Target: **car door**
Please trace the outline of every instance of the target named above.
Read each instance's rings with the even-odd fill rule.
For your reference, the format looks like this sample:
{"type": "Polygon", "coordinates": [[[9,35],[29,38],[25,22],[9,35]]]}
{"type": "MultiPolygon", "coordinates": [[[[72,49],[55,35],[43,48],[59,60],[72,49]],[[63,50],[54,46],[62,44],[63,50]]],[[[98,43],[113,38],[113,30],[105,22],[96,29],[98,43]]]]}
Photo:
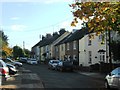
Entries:
{"type": "Polygon", "coordinates": [[[118,86],[119,90],[120,90],[120,68],[118,68],[118,86]]]}
{"type": "Polygon", "coordinates": [[[118,87],[118,77],[119,79],[118,74],[118,68],[117,68],[111,72],[111,83],[113,87],[118,87]]]}

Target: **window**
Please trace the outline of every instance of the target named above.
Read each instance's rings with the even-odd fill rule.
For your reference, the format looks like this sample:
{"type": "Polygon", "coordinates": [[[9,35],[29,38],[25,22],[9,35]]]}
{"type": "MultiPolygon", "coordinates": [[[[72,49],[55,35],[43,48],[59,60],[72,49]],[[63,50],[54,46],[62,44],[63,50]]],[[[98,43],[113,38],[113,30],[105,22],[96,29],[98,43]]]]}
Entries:
{"type": "Polygon", "coordinates": [[[114,69],[111,73],[113,75],[117,75],[118,73],[118,68],[114,69]]]}
{"type": "Polygon", "coordinates": [[[58,47],[56,47],[56,52],[58,52],[58,47]]]}
{"type": "Polygon", "coordinates": [[[73,60],[77,60],[77,59],[76,55],[73,55],[73,60]]]}
{"type": "Polygon", "coordinates": [[[92,43],[92,42],[89,38],[88,40],[88,45],[89,47],[92,43]]]}
{"type": "Polygon", "coordinates": [[[77,42],[75,40],[73,43],[73,49],[75,50],[77,46],[77,42]]]}
{"type": "Polygon", "coordinates": [[[2,63],[0,61],[0,67],[3,67],[2,63]]]}
{"type": "Polygon", "coordinates": [[[71,58],[69,54],[67,58],[69,61],[71,58]]]}
{"type": "Polygon", "coordinates": [[[63,51],[63,45],[61,45],[61,51],[63,51]]]}
{"type": "Polygon", "coordinates": [[[103,40],[102,39],[102,35],[99,35],[99,41],[103,40]]]}
{"type": "Polygon", "coordinates": [[[49,46],[47,44],[46,49],[46,51],[49,51],[49,46]]]}
{"type": "Polygon", "coordinates": [[[92,51],[89,51],[88,53],[89,57],[88,55],[89,60],[88,63],[91,64],[92,62],[92,51]]]}
{"type": "Polygon", "coordinates": [[[67,44],[67,50],[71,49],[70,48],[70,46],[68,42],[67,44]]]}
{"type": "Polygon", "coordinates": [[[100,61],[103,62],[105,61],[105,53],[104,52],[100,52],[100,61]]]}
{"type": "Polygon", "coordinates": [[[88,45],[89,47],[92,43],[92,41],[91,38],[92,40],[92,35],[88,35],[88,45]]]}

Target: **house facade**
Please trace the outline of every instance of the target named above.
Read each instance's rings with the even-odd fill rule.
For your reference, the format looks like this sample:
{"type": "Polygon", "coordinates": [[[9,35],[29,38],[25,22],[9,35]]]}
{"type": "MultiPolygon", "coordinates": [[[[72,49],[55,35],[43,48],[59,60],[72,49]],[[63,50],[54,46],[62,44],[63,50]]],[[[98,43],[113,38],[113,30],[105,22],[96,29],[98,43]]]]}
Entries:
{"type": "MultiPolygon", "coordinates": [[[[32,48],[33,52],[36,54],[33,56],[39,60],[44,61],[47,59],[53,59],[66,60],[70,60],[74,61],[76,65],[83,66],[90,66],[90,65],[98,63],[99,64],[100,62],[109,63],[109,44],[108,39],[109,37],[104,33],[105,34],[96,35],[96,33],[89,33],[88,30],[84,29],[84,30],[82,29],[78,30],[74,30],[74,32],[66,32],[61,35],[56,36],[52,36],[48,35],[47,38],[42,39],[40,42],[33,47],[32,48]]],[[[111,38],[115,35],[110,35],[112,36],[111,38]]],[[[116,37],[115,37],[115,38],[119,39],[116,37]]]]}
{"type": "MultiPolygon", "coordinates": [[[[60,42],[70,34],[71,33],[67,31],[65,32],[52,43],[52,48],[51,46],[52,50],[51,48],[52,57],[54,57],[56,59],[61,59],[60,56],[60,51],[61,53],[60,49],[61,50],[59,46],[56,45],[60,42]]],[[[64,46],[63,48],[62,46],[62,52],[63,50],[64,46]]]]}
{"type": "Polygon", "coordinates": [[[59,36],[55,37],[50,35],[46,37],[47,38],[42,39],[40,45],[39,43],[40,52],[39,50],[40,53],[41,61],[44,61],[52,58],[51,53],[52,49],[51,51],[52,47],[51,49],[51,45],[58,37],[59,36]]]}
{"type": "Polygon", "coordinates": [[[109,56],[108,53],[109,55],[108,51],[109,53],[109,48],[105,37],[103,41],[103,36],[102,34],[98,36],[95,35],[95,33],[92,33],[92,34],[94,38],[92,39],[91,40],[89,35],[91,34],[89,34],[85,35],[82,39],[79,40],[79,65],[86,66],[87,66],[98,63],[102,62],[106,63],[110,62],[109,61],[107,57],[109,56]]]}
{"type": "Polygon", "coordinates": [[[32,53],[32,58],[34,58],[39,61],[40,59],[40,54],[39,50],[40,52],[39,44],[40,42],[37,43],[37,44],[32,47],[32,51],[33,55],[32,53]]]}

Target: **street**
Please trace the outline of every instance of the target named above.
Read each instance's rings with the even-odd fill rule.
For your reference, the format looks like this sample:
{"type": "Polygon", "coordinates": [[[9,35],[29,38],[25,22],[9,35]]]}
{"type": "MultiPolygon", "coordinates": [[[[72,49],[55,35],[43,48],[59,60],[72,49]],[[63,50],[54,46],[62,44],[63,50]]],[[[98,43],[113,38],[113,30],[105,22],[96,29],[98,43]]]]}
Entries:
{"type": "Polygon", "coordinates": [[[47,65],[40,65],[42,64],[34,65],[24,64],[23,67],[28,70],[29,70],[33,73],[36,73],[42,81],[44,85],[45,88],[84,88],[88,89],[86,88],[90,89],[88,88],[94,89],[92,88],[99,89],[104,88],[104,81],[95,79],[96,78],[91,78],[91,77],[80,74],[76,72],[61,72],[53,70],[49,70],[47,65]]]}

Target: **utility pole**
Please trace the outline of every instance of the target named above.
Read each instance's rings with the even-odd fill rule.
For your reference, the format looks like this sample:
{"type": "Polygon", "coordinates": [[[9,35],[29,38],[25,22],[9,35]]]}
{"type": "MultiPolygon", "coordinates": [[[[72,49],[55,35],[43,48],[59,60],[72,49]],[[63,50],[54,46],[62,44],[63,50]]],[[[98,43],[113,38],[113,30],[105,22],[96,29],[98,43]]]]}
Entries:
{"type": "Polygon", "coordinates": [[[23,40],[23,51],[25,48],[25,42],[23,40]]]}
{"type": "Polygon", "coordinates": [[[25,56],[25,42],[23,40],[23,52],[25,56]]]}

